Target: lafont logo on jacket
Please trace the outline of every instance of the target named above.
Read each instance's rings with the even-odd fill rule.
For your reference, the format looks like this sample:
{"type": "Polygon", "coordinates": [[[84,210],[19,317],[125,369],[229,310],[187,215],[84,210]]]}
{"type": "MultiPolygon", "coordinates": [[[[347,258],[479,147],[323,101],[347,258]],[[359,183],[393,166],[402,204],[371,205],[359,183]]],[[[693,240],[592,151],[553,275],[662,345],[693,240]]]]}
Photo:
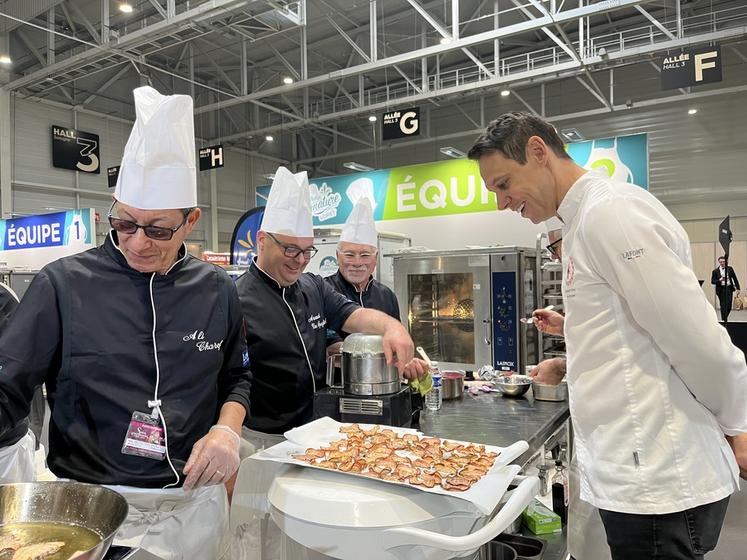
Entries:
{"type": "Polygon", "coordinates": [[[315,184],[310,184],[310,194],[312,215],[322,222],[336,217],[338,207],[342,199],[341,194],[335,192],[324,182],[320,188],[315,184]]]}
{"type": "Polygon", "coordinates": [[[622,253],[621,256],[625,261],[631,261],[644,256],[644,248],[639,248],[637,249],[629,250],[622,253]]]}

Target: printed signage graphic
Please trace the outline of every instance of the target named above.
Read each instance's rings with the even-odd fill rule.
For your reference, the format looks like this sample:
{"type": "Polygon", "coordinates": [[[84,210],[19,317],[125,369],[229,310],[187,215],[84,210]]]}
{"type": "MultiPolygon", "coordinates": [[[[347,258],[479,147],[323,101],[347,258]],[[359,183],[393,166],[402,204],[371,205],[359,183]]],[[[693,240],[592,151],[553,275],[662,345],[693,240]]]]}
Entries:
{"type": "Polygon", "coordinates": [[[678,53],[672,53],[665,56],[662,61],[661,81],[662,89],[675,89],[722,81],[722,62],[720,45],[685,49],[678,53]]]}
{"type": "Polygon", "coordinates": [[[95,243],[95,210],[87,209],[76,210],[4,220],[0,220],[0,260],[6,262],[9,268],[24,267],[33,270],[37,270],[60,257],[73,254],[94,247],[95,243]]]}
{"type": "MultiPolygon", "coordinates": [[[[477,163],[467,159],[452,159],[446,161],[385,169],[339,176],[323,177],[309,180],[311,203],[314,226],[343,225],[358,199],[366,197],[372,200],[375,221],[452,215],[496,210],[496,196],[487,190],[480,176],[477,163]]],[[[634,135],[574,143],[566,146],[567,151],[576,162],[588,169],[603,169],[610,177],[648,188],[648,147],[646,134],[634,135]]],[[[257,207],[265,206],[270,185],[256,187],[255,203],[257,207]]]]}
{"type": "Polygon", "coordinates": [[[419,125],[420,121],[419,108],[412,108],[393,111],[383,115],[382,124],[382,132],[383,140],[392,140],[416,136],[420,135],[420,129],[419,125]]]}
{"type": "Polygon", "coordinates": [[[53,162],[54,167],[96,174],[100,174],[99,135],[52,125],[52,140],[53,162]]]}
{"type": "Polygon", "coordinates": [[[115,166],[107,168],[107,182],[109,188],[115,188],[116,186],[120,169],[120,166],[115,166]]]}
{"type": "Polygon", "coordinates": [[[262,222],[264,214],[264,207],[266,200],[261,205],[246,212],[238,221],[234,228],[231,243],[230,265],[248,266],[256,252],[256,237],[262,222]]]}
{"type": "Polygon", "coordinates": [[[609,177],[619,181],[633,183],[648,190],[648,146],[646,134],[633,135],[577,142],[566,145],[566,150],[575,162],[587,169],[603,169],[609,177]]]}
{"type": "Polygon", "coordinates": [[[224,156],[223,147],[221,143],[220,145],[206,147],[199,149],[199,161],[200,171],[209,170],[225,166],[223,160],[224,156]]]}

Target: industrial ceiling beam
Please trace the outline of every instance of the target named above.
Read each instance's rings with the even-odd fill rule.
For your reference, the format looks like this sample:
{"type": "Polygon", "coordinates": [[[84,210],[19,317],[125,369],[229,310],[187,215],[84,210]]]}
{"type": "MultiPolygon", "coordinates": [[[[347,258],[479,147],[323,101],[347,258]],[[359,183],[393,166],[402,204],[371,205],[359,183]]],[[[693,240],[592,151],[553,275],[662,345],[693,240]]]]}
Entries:
{"type": "MultiPolygon", "coordinates": [[[[116,54],[127,57],[127,51],[168,36],[178,31],[190,28],[199,23],[221,17],[226,17],[228,10],[246,6],[247,0],[209,0],[209,1],[175,16],[120,37],[117,41],[112,41],[109,45],[90,48],[83,52],[14,80],[4,87],[10,90],[16,90],[35,83],[40,83],[52,76],[63,74],[71,70],[106,56],[116,54]]],[[[61,4],[62,8],[66,11],[65,4],[61,4]]]]}
{"type": "Polygon", "coordinates": [[[599,14],[634,6],[645,0],[617,0],[613,2],[607,2],[571,9],[555,14],[552,18],[547,16],[458,39],[446,45],[436,45],[388,57],[383,59],[361,64],[342,70],[313,77],[293,84],[270,88],[232,99],[206,105],[196,108],[196,114],[218,110],[224,107],[250,102],[254,99],[259,99],[336,80],[347,76],[370,73],[383,68],[414,61],[424,57],[433,56],[526,32],[541,28],[548,25],[576,20],[581,17],[599,14]]]}

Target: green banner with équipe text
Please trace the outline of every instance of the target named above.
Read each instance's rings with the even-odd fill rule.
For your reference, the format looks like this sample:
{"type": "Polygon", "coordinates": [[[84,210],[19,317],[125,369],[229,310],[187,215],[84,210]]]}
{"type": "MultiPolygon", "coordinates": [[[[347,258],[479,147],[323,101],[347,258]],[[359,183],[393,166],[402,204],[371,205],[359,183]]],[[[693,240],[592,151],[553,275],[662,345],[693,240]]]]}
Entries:
{"type": "Polygon", "coordinates": [[[457,160],[393,168],[390,170],[387,193],[383,215],[384,220],[460,214],[496,210],[496,197],[483,186],[477,163],[471,160],[461,159],[457,160]]]}
{"type": "MultiPolygon", "coordinates": [[[[345,175],[309,179],[310,195],[314,226],[340,225],[345,222],[358,199],[364,196],[372,201],[375,221],[451,215],[489,211],[497,209],[496,195],[485,188],[476,162],[466,159],[456,159],[439,162],[406,166],[345,175]]],[[[602,168],[613,179],[630,182],[648,189],[648,146],[646,133],[633,135],[572,143],[566,146],[566,150],[578,164],[588,169],[602,168]]],[[[264,206],[269,195],[270,185],[256,187],[255,198],[256,206],[264,206]]]]}

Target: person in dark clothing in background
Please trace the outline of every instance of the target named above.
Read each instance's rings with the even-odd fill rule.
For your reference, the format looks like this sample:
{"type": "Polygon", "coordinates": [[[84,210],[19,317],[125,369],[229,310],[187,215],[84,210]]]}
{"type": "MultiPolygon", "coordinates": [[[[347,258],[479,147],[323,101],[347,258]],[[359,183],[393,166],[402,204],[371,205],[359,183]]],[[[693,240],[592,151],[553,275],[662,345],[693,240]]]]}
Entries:
{"type": "MultiPolygon", "coordinates": [[[[31,427],[28,418],[18,423],[16,429],[4,434],[0,433],[0,484],[20,482],[33,482],[36,478],[34,456],[36,438],[33,430],[28,431],[31,427]]],[[[0,281],[0,335],[8,329],[11,317],[19,305],[19,298],[11,288],[0,281]]]]}
{"type": "Polygon", "coordinates": [[[728,322],[728,317],[731,311],[734,292],[739,292],[740,288],[739,282],[733,268],[727,265],[725,255],[718,259],[719,266],[712,271],[711,283],[715,286],[716,293],[720,302],[721,318],[724,323],[728,322]]]}

